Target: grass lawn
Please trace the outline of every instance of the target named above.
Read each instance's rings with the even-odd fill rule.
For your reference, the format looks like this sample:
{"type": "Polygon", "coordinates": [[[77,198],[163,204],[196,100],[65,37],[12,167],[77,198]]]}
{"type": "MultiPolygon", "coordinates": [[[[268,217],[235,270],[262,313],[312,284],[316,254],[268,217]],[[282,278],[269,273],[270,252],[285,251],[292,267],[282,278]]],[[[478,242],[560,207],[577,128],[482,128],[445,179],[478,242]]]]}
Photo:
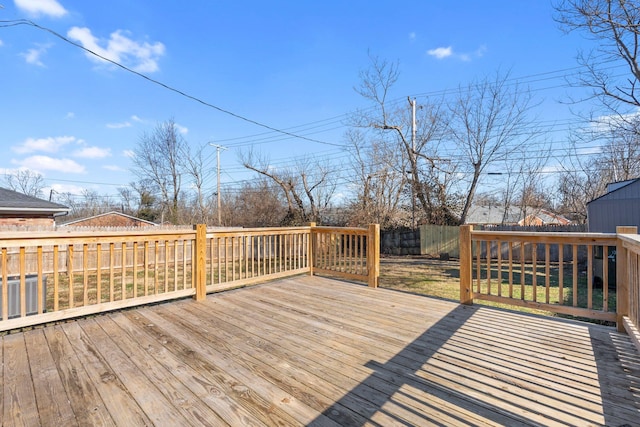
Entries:
{"type": "MultiPolygon", "coordinates": [[[[381,258],[379,285],[382,287],[417,293],[450,300],[459,301],[459,263],[458,259],[447,261],[425,257],[402,257],[386,256],[381,258]]],[[[573,306],[572,271],[570,267],[565,269],[564,274],[562,299],[565,305],[573,306]]],[[[477,300],[473,303],[539,314],[555,315],[551,312],[484,301],[477,300]]],[[[558,283],[558,271],[556,267],[551,273],[551,278],[549,292],[549,299],[551,303],[557,303],[560,299],[558,283]]],[[[578,283],[577,306],[586,307],[587,294],[586,275],[580,274],[578,283]]],[[[537,284],[536,291],[537,301],[545,302],[546,298],[545,277],[543,271],[539,269],[536,280],[537,284]]],[[[525,272],[526,279],[524,289],[527,300],[532,300],[533,288],[531,281],[531,269],[525,272]]],[[[519,298],[521,292],[519,266],[518,273],[513,275],[513,298],[519,298]]],[[[602,309],[602,289],[593,289],[593,309],[602,309]]],[[[498,271],[492,271],[492,294],[498,295],[498,271]]],[[[615,311],[615,291],[610,289],[608,297],[609,311],[615,311]]],[[[502,295],[507,297],[509,292],[508,279],[503,270],[502,287],[502,295]]],[[[486,283],[481,290],[486,293],[486,283]]],[[[474,281],[474,290],[476,285],[474,281]]]]}

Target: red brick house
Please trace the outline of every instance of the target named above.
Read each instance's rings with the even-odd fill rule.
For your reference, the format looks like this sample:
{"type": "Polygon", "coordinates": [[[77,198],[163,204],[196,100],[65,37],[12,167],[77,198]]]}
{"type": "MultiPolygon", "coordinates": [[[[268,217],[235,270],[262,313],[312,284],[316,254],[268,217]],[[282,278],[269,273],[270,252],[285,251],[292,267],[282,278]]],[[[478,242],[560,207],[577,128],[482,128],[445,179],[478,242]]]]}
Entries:
{"type": "Polygon", "coordinates": [[[63,205],[23,194],[15,191],[0,187],[0,226],[36,226],[41,227],[54,226],[56,217],[63,216],[68,213],[69,208],[63,205]]]}

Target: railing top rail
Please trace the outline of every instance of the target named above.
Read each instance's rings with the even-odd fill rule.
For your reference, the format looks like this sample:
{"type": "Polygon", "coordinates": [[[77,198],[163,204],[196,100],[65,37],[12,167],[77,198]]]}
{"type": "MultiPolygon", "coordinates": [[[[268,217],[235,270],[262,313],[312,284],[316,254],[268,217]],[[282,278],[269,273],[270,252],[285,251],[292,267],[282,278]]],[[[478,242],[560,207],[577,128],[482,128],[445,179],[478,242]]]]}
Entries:
{"type": "Polygon", "coordinates": [[[39,233],[9,233],[11,234],[0,233],[0,247],[31,246],[47,246],[65,244],[96,243],[125,242],[145,240],[189,240],[195,238],[195,231],[190,231],[186,230],[180,231],[165,231],[157,230],[154,232],[133,232],[119,231],[115,232],[111,231],[107,232],[100,231],[88,232],[63,232],[47,233],[43,234],[39,233]]]}
{"type": "Polygon", "coordinates": [[[325,233],[331,233],[336,232],[334,233],[349,234],[361,234],[365,235],[369,232],[367,228],[353,227],[343,227],[321,226],[312,227],[313,231],[325,233]]]}
{"type": "Polygon", "coordinates": [[[530,232],[508,231],[503,231],[471,230],[472,240],[492,240],[510,242],[522,241],[523,240],[541,243],[570,243],[585,244],[608,245],[615,245],[617,236],[615,233],[583,233],[561,232],[530,232]]]}
{"type": "Polygon", "coordinates": [[[243,228],[227,228],[229,229],[221,228],[208,228],[207,231],[209,233],[216,233],[239,232],[243,233],[258,232],[272,232],[270,233],[281,231],[307,231],[312,227],[308,226],[293,226],[291,227],[265,227],[243,228]]]}
{"type": "Polygon", "coordinates": [[[640,253],[640,235],[634,234],[619,234],[618,237],[623,243],[625,247],[631,250],[636,253],[640,253]]]}
{"type": "Polygon", "coordinates": [[[219,236],[234,237],[252,235],[252,236],[273,235],[296,234],[309,233],[311,227],[305,226],[307,227],[278,227],[260,228],[232,229],[226,230],[222,229],[218,230],[215,229],[211,230],[207,230],[207,237],[214,237],[219,236]]]}

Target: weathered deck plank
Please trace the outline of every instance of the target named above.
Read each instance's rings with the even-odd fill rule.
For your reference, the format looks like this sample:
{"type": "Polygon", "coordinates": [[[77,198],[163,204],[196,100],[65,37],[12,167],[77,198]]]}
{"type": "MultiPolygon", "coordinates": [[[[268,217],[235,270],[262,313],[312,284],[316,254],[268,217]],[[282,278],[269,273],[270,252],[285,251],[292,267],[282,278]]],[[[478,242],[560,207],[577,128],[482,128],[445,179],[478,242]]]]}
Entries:
{"type": "Polygon", "coordinates": [[[66,396],[60,375],[56,368],[44,334],[41,329],[28,331],[24,333],[25,342],[28,354],[28,359],[31,370],[31,377],[33,382],[41,425],[70,426],[75,425],[76,417],[66,396]]]}
{"type": "Polygon", "coordinates": [[[31,373],[26,352],[27,352],[23,334],[5,336],[3,340],[4,353],[3,366],[4,375],[3,376],[3,425],[10,426],[27,426],[39,424],[39,417],[33,384],[30,378],[31,373]]]}
{"type": "Polygon", "coordinates": [[[189,299],[94,317],[0,337],[1,425],[212,425],[248,426],[475,425],[640,425],[640,357],[628,339],[611,328],[554,318],[539,317],[479,306],[466,307],[447,301],[315,277],[300,276],[260,286],[207,296],[202,303],[189,299]]]}

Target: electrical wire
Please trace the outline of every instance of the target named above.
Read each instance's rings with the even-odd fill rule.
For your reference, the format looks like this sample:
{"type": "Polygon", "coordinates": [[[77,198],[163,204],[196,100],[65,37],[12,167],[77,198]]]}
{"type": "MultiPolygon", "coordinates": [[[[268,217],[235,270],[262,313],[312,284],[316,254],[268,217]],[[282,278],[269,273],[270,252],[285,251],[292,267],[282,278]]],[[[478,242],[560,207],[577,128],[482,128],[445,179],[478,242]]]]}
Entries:
{"type": "Polygon", "coordinates": [[[179,95],[225,114],[229,115],[235,118],[278,133],[286,135],[290,137],[321,144],[341,147],[344,145],[315,139],[292,133],[285,130],[279,129],[233,112],[203,100],[197,97],[152,78],[140,72],[134,70],[118,62],[97,53],[73,41],[51,29],[40,25],[30,20],[20,19],[21,20],[4,21],[0,21],[0,27],[7,27],[24,25],[33,27],[49,33],[70,44],[85,51],[86,52],[114,65],[128,72],[138,76],[152,83],[162,87],[179,95]]]}

